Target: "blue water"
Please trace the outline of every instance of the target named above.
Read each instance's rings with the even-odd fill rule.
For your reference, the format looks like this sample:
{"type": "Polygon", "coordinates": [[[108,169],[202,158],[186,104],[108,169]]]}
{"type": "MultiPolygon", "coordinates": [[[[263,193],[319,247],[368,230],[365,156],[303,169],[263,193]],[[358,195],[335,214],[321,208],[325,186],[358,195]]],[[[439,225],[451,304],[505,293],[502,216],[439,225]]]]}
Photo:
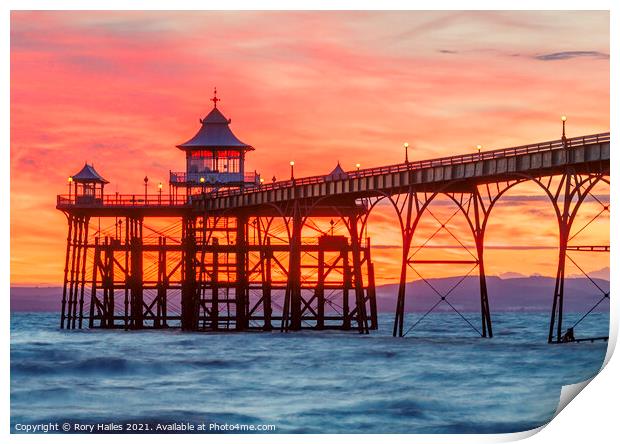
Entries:
{"type": "MultiPolygon", "coordinates": [[[[381,330],[365,336],[352,332],[248,333],[182,333],[178,331],[59,331],[56,313],[13,313],[11,325],[11,425],[59,422],[86,424],[140,422],[150,426],[180,422],[215,424],[273,424],[276,432],[303,433],[486,433],[523,431],[549,422],[557,406],[562,385],[580,382],[595,375],[601,367],[607,348],[606,342],[553,345],[546,344],[547,315],[535,313],[493,313],[495,338],[480,339],[460,317],[446,313],[432,314],[405,338],[391,338],[392,315],[380,316],[381,330]]],[[[594,313],[575,330],[578,337],[607,335],[609,314],[594,313]]],[[[412,325],[418,315],[410,314],[405,325],[412,325]]],[[[478,325],[476,314],[467,313],[473,324],[478,325]]],[[[568,314],[565,326],[579,316],[568,314]]]]}

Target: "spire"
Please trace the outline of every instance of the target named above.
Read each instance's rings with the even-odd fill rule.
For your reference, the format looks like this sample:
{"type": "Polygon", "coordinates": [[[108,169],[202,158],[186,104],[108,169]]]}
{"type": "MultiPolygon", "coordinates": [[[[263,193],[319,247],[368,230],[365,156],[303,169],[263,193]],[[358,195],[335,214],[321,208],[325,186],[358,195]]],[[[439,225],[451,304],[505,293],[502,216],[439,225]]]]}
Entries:
{"type": "Polygon", "coordinates": [[[217,102],[221,100],[217,98],[217,89],[215,86],[214,91],[214,95],[212,99],[211,100],[214,104],[214,108],[217,108],[217,102]]]}

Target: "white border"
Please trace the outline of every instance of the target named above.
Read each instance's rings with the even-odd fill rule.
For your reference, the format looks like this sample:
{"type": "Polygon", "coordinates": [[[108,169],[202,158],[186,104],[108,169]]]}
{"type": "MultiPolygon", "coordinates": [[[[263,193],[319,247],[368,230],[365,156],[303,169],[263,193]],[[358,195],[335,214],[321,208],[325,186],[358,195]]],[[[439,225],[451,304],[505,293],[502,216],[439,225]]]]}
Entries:
{"type": "MultiPolygon", "coordinates": [[[[6,246],[0,255],[0,279],[2,286],[2,307],[4,315],[4,344],[2,364],[3,385],[2,390],[2,435],[9,434],[9,392],[9,331],[10,321],[9,298],[9,262],[10,254],[7,241],[10,237],[9,219],[10,185],[10,142],[9,127],[10,57],[9,48],[10,10],[46,9],[129,10],[271,9],[359,9],[478,10],[483,9],[512,10],[611,10],[611,79],[617,72],[617,44],[620,40],[617,2],[596,0],[586,2],[549,0],[495,1],[471,0],[465,3],[456,1],[438,0],[414,4],[402,1],[384,0],[380,2],[366,0],[350,1],[315,1],[301,0],[294,3],[274,0],[254,1],[233,0],[212,2],[189,0],[164,1],[160,0],[134,0],[130,2],[117,0],[59,0],[55,1],[33,0],[6,0],[1,4],[2,18],[0,29],[1,45],[4,63],[1,76],[3,101],[0,126],[3,143],[0,165],[0,181],[2,192],[2,236],[6,246]]],[[[133,443],[173,441],[230,443],[234,442],[279,443],[301,442],[314,444],[318,440],[335,440],[345,442],[374,442],[378,440],[391,442],[458,443],[502,442],[522,439],[535,434],[530,442],[537,443],[559,442],[566,443],[582,443],[586,441],[601,443],[613,442],[617,434],[614,396],[619,392],[618,378],[620,365],[617,358],[609,362],[605,369],[579,396],[579,401],[570,403],[541,433],[534,434],[538,430],[514,434],[490,435],[271,435],[185,435],[181,436],[153,435],[122,435],[118,436],[92,435],[87,437],[78,435],[10,435],[9,441],[29,443],[38,440],[53,442],[92,442],[129,441],[133,443]]],[[[617,305],[612,297],[611,336],[607,359],[611,357],[617,337],[618,324],[617,305]]],[[[611,132],[616,132],[617,100],[618,88],[611,83],[611,132]]],[[[619,235],[617,230],[611,232],[611,243],[615,246],[619,235]]],[[[612,293],[617,294],[616,277],[612,275],[611,284],[612,293]]],[[[615,252],[612,248],[611,266],[614,271],[617,263],[615,252]]],[[[613,208],[617,202],[614,181],[611,196],[613,208]]],[[[617,157],[612,155],[612,171],[617,167],[617,157]]],[[[611,227],[615,226],[615,218],[612,212],[611,227]]]]}

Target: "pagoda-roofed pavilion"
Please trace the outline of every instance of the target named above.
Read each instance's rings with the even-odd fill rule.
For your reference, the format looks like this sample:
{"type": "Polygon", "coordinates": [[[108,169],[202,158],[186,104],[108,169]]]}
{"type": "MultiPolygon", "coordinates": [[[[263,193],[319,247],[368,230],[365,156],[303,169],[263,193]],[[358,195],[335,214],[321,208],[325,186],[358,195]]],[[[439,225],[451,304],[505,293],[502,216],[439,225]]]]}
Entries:
{"type": "Polygon", "coordinates": [[[93,165],[89,165],[85,163],[82,169],[77,173],[69,177],[70,193],[71,196],[71,185],[74,184],[73,194],[74,193],[76,203],[85,204],[92,204],[101,203],[103,199],[104,184],[110,183],[100,175],[95,169],[93,165]]]}
{"type": "Polygon", "coordinates": [[[237,138],[230,128],[231,120],[225,117],[217,107],[218,98],[216,89],[212,100],[215,106],[204,119],[200,119],[201,127],[193,137],[176,147],[186,152],[186,172],[170,172],[170,184],[174,187],[187,187],[187,194],[192,194],[192,188],[203,192],[207,189],[218,189],[224,187],[233,187],[240,188],[256,186],[259,182],[259,176],[254,172],[246,175],[244,164],[246,152],[255,150],[252,146],[243,142],[237,138]]]}
{"type": "Polygon", "coordinates": [[[330,181],[339,180],[343,180],[348,178],[348,174],[343,170],[339,162],[338,162],[335,168],[329,174],[325,176],[325,180],[330,181]]]}

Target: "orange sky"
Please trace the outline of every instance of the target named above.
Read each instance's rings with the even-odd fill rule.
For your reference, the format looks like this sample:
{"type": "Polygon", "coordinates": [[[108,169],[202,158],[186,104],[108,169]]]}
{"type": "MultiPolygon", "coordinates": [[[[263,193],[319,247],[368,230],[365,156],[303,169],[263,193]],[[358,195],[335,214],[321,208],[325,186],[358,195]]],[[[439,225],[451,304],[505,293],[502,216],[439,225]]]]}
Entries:
{"type": "MultiPolygon", "coordinates": [[[[213,86],[219,87],[220,106],[238,137],[256,148],[248,157],[246,169],[260,171],[264,177],[286,177],[290,159],[294,159],[298,176],[328,173],[338,161],[347,169],[403,162],[402,142],[409,141],[412,159],[465,153],[479,143],[488,149],[559,138],[559,114],[568,114],[568,136],[608,131],[609,127],[609,17],[607,12],[80,12],[13,12],[11,16],[11,283],[16,284],[61,284],[66,230],[64,215],[55,210],[55,195],[66,192],[66,176],[76,173],[87,159],[110,183],[109,192],[141,192],[145,174],[155,183],[167,181],[168,171],[184,169],[184,155],[174,147],[196,133],[199,119],[210,110],[213,86]]],[[[495,209],[488,229],[486,261],[489,274],[515,273],[553,275],[556,261],[557,231],[550,206],[533,187],[517,186],[495,209]]],[[[379,283],[392,282],[397,278],[400,237],[390,212],[381,210],[371,216],[370,230],[379,283]]],[[[581,235],[580,243],[608,243],[609,222],[606,214],[581,235]]],[[[608,267],[608,255],[584,255],[579,261],[589,271],[608,267]]],[[[588,203],[576,227],[598,212],[597,203],[588,203]]],[[[420,227],[419,243],[437,227],[429,218],[420,227]]],[[[424,269],[425,276],[458,275],[460,271],[424,269]]],[[[454,245],[453,239],[445,232],[436,242],[454,245]]],[[[607,202],[609,190],[601,186],[595,191],[607,202]]],[[[464,227],[457,219],[450,229],[464,233],[464,227]]],[[[438,204],[437,214],[450,214],[450,208],[438,204]]]]}

